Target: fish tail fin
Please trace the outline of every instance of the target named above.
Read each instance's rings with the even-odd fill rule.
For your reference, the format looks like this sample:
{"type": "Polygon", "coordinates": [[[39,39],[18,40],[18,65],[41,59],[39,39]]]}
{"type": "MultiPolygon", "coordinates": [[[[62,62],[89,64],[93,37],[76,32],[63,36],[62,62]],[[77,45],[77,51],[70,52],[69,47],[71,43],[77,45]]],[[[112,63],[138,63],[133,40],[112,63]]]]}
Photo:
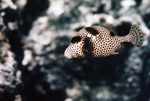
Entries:
{"type": "Polygon", "coordinates": [[[138,26],[134,24],[133,26],[132,24],[129,34],[131,35],[132,41],[133,44],[138,47],[141,47],[143,43],[144,39],[144,35],[142,31],[139,27],[140,26],[138,26]]]}

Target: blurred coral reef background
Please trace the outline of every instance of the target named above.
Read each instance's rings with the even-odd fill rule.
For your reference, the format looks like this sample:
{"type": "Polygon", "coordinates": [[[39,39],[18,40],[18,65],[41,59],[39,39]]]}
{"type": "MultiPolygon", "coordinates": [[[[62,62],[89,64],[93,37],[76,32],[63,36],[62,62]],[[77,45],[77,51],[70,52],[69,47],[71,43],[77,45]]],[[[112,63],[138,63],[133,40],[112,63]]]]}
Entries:
{"type": "Polygon", "coordinates": [[[0,0],[0,101],[150,101],[150,0],[0,0]],[[142,47],[138,48],[129,43],[124,43],[124,50],[118,55],[102,58],[74,59],[68,60],[63,55],[65,49],[70,42],[72,35],[77,31],[84,27],[94,25],[101,25],[105,23],[111,23],[116,27],[120,36],[127,35],[132,24],[138,24],[143,31],[145,36],[145,40],[142,47]]]}

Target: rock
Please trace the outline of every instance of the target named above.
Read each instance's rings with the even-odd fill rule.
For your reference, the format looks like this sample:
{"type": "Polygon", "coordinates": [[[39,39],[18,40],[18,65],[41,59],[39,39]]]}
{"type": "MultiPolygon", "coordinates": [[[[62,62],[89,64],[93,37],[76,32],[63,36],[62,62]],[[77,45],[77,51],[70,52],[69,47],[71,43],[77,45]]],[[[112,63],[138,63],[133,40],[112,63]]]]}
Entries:
{"type": "MultiPolygon", "coordinates": [[[[17,63],[15,59],[14,54],[10,49],[10,44],[8,43],[8,39],[4,36],[2,32],[0,34],[0,47],[1,45],[0,50],[0,94],[3,95],[7,96],[12,97],[14,96],[16,92],[15,93],[17,86],[21,83],[20,76],[21,78],[21,74],[17,75],[16,74],[21,71],[17,70],[17,63]]],[[[0,99],[8,99],[3,96],[1,96],[0,99]]]]}

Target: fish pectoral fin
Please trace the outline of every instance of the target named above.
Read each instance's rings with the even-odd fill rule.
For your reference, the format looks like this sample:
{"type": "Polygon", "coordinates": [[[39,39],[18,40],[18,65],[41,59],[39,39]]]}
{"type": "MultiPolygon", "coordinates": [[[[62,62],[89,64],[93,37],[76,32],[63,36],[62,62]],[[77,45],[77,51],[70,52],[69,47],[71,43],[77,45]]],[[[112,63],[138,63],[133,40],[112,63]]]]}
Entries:
{"type": "Polygon", "coordinates": [[[122,52],[125,46],[123,46],[125,45],[121,43],[115,50],[115,52],[122,52]]]}
{"type": "Polygon", "coordinates": [[[112,55],[120,54],[118,53],[120,52],[116,52],[112,53],[112,55]]]}

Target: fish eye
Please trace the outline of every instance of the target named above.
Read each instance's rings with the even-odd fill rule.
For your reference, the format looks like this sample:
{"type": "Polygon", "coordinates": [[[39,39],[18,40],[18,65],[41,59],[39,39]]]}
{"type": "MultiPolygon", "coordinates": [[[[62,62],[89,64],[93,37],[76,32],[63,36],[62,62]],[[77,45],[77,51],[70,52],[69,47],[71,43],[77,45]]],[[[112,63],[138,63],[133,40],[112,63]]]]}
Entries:
{"type": "Polygon", "coordinates": [[[76,36],[72,38],[71,43],[76,43],[81,41],[81,37],[80,36],[76,36]]]}
{"type": "Polygon", "coordinates": [[[112,37],[116,35],[111,31],[110,34],[112,37]]]}

